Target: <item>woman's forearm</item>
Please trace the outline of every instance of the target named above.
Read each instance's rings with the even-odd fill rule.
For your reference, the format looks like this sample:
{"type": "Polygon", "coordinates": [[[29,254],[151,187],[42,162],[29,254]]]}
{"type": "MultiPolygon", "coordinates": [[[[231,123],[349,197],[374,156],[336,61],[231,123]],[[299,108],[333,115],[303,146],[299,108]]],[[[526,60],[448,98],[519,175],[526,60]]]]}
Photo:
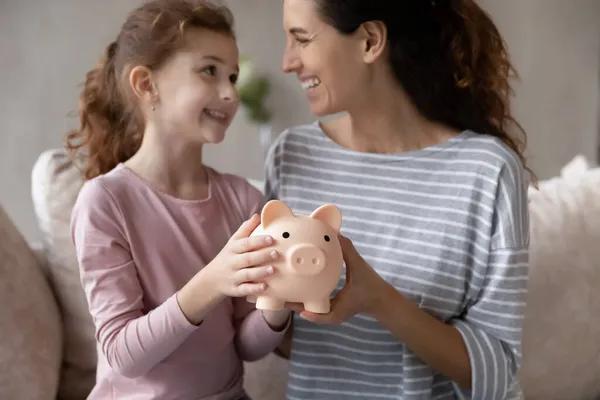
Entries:
{"type": "Polygon", "coordinates": [[[456,328],[437,319],[420,308],[400,293],[392,286],[386,283],[384,288],[381,292],[381,300],[370,314],[375,318],[399,340],[409,348],[422,360],[435,370],[451,379],[466,389],[471,389],[471,366],[466,346],[461,334],[456,328]]]}

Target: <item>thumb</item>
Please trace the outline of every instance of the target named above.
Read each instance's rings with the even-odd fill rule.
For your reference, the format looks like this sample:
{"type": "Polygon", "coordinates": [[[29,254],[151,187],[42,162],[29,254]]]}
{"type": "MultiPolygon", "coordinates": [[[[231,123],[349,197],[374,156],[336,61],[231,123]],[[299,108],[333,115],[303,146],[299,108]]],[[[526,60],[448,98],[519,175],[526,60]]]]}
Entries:
{"type": "Polygon", "coordinates": [[[230,238],[235,240],[244,238],[250,236],[255,229],[260,225],[261,220],[259,214],[254,214],[250,219],[245,221],[230,238]]]}
{"type": "Polygon", "coordinates": [[[339,234],[339,239],[341,247],[343,258],[347,268],[351,268],[354,263],[359,260],[361,256],[360,256],[351,240],[339,234]]]}

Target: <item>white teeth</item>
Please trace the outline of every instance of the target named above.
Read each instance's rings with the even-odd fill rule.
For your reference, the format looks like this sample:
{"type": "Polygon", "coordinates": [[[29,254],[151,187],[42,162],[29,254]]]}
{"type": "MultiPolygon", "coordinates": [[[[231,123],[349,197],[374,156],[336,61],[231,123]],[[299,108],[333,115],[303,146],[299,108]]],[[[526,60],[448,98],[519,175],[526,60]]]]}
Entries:
{"type": "Polygon", "coordinates": [[[307,80],[306,80],[301,83],[303,89],[309,89],[317,87],[321,82],[319,79],[320,78],[312,78],[307,80]]]}
{"type": "Polygon", "coordinates": [[[224,119],[226,118],[226,114],[222,112],[216,110],[212,110],[206,109],[205,112],[210,116],[214,118],[220,119],[224,119]]]}

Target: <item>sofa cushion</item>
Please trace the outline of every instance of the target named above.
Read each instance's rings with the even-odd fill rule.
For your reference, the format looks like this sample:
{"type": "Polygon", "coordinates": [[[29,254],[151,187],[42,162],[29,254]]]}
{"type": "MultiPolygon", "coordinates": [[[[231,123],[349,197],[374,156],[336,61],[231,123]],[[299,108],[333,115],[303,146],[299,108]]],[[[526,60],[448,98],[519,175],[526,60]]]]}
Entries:
{"type": "Polygon", "coordinates": [[[0,206],[0,305],[0,399],[39,400],[52,400],[56,398],[62,354],[62,335],[59,309],[41,268],[39,260],[0,206]]]}
{"type": "Polygon", "coordinates": [[[600,395],[600,293],[600,183],[600,168],[588,168],[587,162],[582,157],[577,157],[563,169],[561,176],[541,182],[539,190],[531,188],[529,192],[531,220],[531,260],[528,301],[525,318],[523,344],[523,360],[521,374],[522,385],[528,400],[549,399],[597,399],[600,395]]]}
{"type": "Polygon", "coordinates": [[[58,301],[62,314],[64,334],[64,353],[59,392],[61,400],[81,400],[86,398],[93,387],[95,382],[96,366],[95,329],[87,307],[87,302],[80,281],[78,265],[70,233],[70,214],[83,181],[81,175],[64,150],[51,150],[43,153],[35,163],[32,173],[32,196],[39,228],[41,232],[44,251],[47,262],[47,274],[58,301]]]}

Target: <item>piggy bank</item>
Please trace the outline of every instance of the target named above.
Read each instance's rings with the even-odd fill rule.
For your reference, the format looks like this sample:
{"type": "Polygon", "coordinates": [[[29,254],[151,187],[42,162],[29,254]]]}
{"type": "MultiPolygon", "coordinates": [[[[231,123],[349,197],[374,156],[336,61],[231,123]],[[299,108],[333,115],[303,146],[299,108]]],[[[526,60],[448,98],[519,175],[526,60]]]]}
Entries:
{"type": "Polygon", "coordinates": [[[335,205],[327,204],[316,209],[309,215],[294,214],[286,204],[278,200],[271,200],[264,207],[261,214],[261,225],[255,229],[251,235],[271,235],[274,240],[273,246],[279,253],[279,258],[268,264],[274,267],[274,273],[264,280],[268,288],[260,295],[247,297],[248,301],[256,303],[256,309],[275,310],[283,308],[285,302],[294,302],[303,303],[305,310],[321,314],[330,312],[330,296],[339,281],[343,265],[343,258],[338,236],[342,221],[341,211],[335,205]]]}

